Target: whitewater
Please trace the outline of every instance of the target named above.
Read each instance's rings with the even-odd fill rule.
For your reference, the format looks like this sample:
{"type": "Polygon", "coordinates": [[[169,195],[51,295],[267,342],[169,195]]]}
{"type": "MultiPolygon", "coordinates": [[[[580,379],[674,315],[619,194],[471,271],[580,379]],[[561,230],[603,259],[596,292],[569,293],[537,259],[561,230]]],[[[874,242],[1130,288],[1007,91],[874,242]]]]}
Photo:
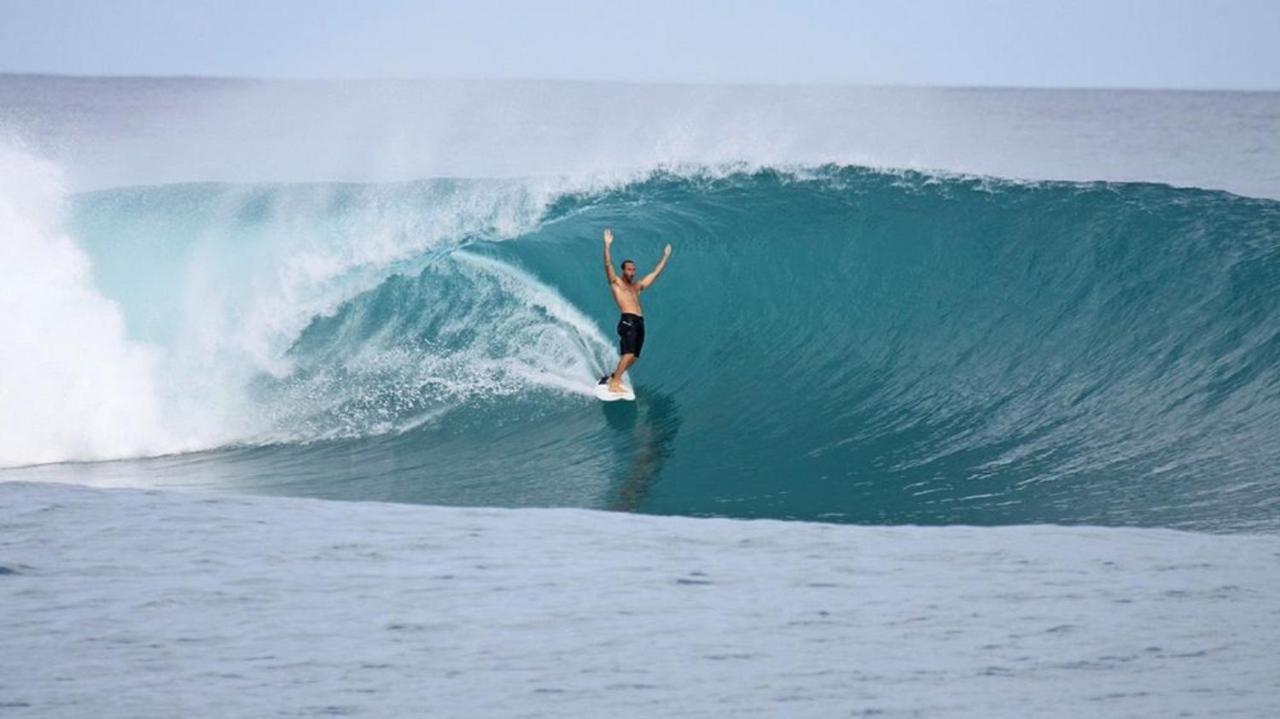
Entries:
{"type": "Polygon", "coordinates": [[[0,591],[4,596],[0,705],[17,716],[338,714],[544,715],[583,712],[796,715],[1273,715],[1280,704],[1274,647],[1280,495],[1280,94],[669,86],[531,82],[281,82],[0,76],[0,327],[0,591]],[[645,300],[650,338],[633,376],[638,401],[600,406],[591,385],[615,359],[614,310],[600,278],[600,231],[608,225],[643,272],[670,241],[673,263],[645,300]]]}

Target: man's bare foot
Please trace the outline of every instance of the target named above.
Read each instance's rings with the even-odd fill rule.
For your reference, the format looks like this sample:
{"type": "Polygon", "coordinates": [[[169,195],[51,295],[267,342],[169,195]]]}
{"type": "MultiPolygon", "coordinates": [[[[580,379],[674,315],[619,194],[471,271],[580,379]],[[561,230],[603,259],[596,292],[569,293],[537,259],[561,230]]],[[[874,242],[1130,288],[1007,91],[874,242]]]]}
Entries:
{"type": "Polygon", "coordinates": [[[621,394],[625,393],[625,388],[622,386],[620,381],[615,379],[611,378],[608,384],[608,388],[611,393],[617,394],[621,394]]]}

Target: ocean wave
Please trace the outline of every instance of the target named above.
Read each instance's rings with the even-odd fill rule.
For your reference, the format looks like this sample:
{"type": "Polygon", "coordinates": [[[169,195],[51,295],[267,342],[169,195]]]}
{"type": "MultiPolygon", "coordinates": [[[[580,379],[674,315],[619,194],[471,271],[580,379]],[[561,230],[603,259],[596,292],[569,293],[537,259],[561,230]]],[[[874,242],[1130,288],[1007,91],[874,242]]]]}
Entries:
{"type": "MultiPolygon", "coordinates": [[[[665,169],[622,182],[438,180],[390,185],[190,185],[118,190],[73,197],[68,226],[93,262],[95,287],[122,310],[130,334],[112,341],[143,346],[159,358],[149,375],[165,439],[238,447],[196,459],[211,478],[232,464],[237,482],[313,495],[431,502],[616,506],[658,512],[882,522],[1081,522],[1233,529],[1273,524],[1280,407],[1280,203],[1156,184],[1036,182],[831,165],[783,169],[730,166],[665,169]],[[620,237],[615,253],[649,266],[667,241],[676,247],[671,267],[645,299],[651,336],[634,374],[636,406],[602,409],[587,396],[596,377],[612,363],[612,308],[599,267],[599,232],[607,225],[620,237]],[[349,471],[332,468],[334,455],[348,457],[349,471]]],[[[115,452],[8,454],[7,462],[127,456],[135,446],[103,441],[115,452]]],[[[48,396],[40,399],[55,427],[75,408],[48,396]]]]}

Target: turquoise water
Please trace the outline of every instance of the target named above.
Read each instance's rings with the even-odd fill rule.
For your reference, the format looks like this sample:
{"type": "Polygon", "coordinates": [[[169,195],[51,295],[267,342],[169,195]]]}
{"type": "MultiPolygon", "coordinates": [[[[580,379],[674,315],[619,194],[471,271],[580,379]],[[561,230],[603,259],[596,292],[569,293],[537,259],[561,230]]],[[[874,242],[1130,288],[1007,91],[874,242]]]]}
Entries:
{"type": "Polygon", "coordinates": [[[1275,527],[1280,422],[1280,203],[1220,192],[1136,183],[1021,182],[824,165],[805,169],[651,175],[630,183],[531,202],[527,183],[445,180],[385,185],[189,185],[111,190],[74,197],[71,226],[92,258],[97,287],[122,306],[131,337],[190,356],[192,332],[262,322],[250,300],[263,284],[339,288],[308,304],[289,294],[296,320],[277,327],[274,368],[246,365],[234,390],[245,429],[228,447],[191,454],[46,470],[104,480],[221,487],[263,493],[423,503],[603,507],[650,513],[810,519],[854,523],[1077,523],[1237,530],[1275,527]],[[676,248],[669,269],[644,299],[649,339],[632,374],[638,401],[603,405],[585,396],[593,378],[614,361],[615,313],[600,268],[600,231],[608,225],[617,233],[616,258],[634,257],[644,273],[668,241],[676,248]],[[400,249],[376,262],[341,256],[340,269],[308,284],[262,270],[291,256],[296,237],[313,246],[363,233],[400,249]],[[490,200],[472,220],[440,228],[438,208],[481,195],[490,200]],[[192,286],[222,288],[215,313],[192,313],[192,286]],[[432,233],[446,239],[405,252],[405,238],[432,233]]]}

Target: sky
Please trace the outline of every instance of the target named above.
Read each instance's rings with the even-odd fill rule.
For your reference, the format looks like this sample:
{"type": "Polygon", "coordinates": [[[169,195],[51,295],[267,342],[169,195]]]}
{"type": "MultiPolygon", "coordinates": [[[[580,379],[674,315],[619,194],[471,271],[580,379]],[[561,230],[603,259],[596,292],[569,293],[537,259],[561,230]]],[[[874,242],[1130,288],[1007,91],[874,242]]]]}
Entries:
{"type": "Polygon", "coordinates": [[[311,78],[394,77],[465,78],[527,78],[645,82],[742,83],[828,83],[886,85],[1078,87],[1280,90],[1280,0],[867,0],[863,2],[712,0],[474,2],[295,0],[0,0],[0,72],[93,75],[158,75],[311,78]]]}

